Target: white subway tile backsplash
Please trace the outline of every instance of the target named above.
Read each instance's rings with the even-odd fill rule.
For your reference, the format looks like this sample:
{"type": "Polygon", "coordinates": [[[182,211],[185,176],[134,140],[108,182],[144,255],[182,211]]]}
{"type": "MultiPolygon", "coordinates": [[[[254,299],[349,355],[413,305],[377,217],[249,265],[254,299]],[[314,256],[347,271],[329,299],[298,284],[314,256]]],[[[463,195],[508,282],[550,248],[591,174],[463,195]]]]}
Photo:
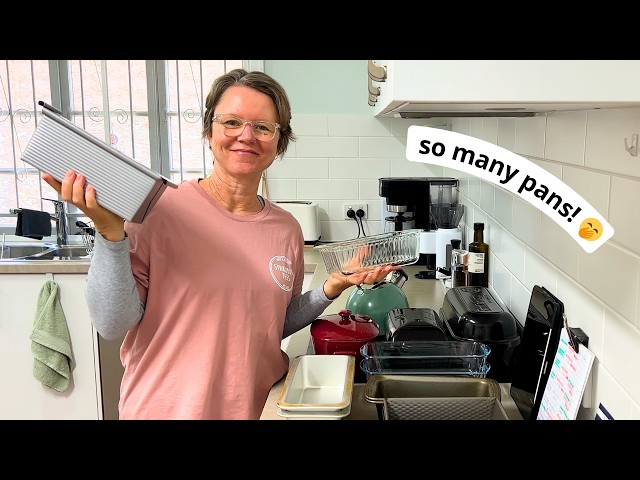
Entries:
{"type": "Polygon", "coordinates": [[[499,118],[497,121],[497,145],[503,148],[512,152],[516,152],[515,146],[515,142],[516,118],[499,118]]]}
{"type": "Polygon", "coordinates": [[[443,174],[443,167],[426,163],[409,161],[404,156],[402,159],[392,158],[390,162],[390,176],[397,177],[419,177],[442,176],[447,176],[443,174]]]}
{"type": "Polygon", "coordinates": [[[325,115],[293,115],[291,121],[291,127],[295,135],[299,138],[303,136],[321,136],[325,137],[329,135],[329,130],[328,117],[325,115]]]}
{"type": "Polygon", "coordinates": [[[499,255],[503,264],[520,283],[524,283],[524,278],[525,272],[524,267],[524,261],[525,257],[524,252],[525,247],[523,242],[517,239],[510,231],[503,229],[502,234],[502,247],[499,251],[499,255]]]}
{"type": "Polygon", "coordinates": [[[321,222],[322,241],[342,241],[358,238],[358,227],[355,221],[351,220],[350,221],[344,220],[338,221],[334,221],[328,222],[321,222]]]}
{"type": "Polygon", "coordinates": [[[531,158],[530,161],[541,168],[542,168],[556,177],[561,180],[562,176],[563,168],[561,164],[559,164],[535,158],[531,158]]]}
{"type": "Polygon", "coordinates": [[[547,115],[546,139],[544,157],[547,159],[580,166],[584,165],[585,140],[586,130],[586,122],[587,114],[583,111],[577,111],[575,112],[555,112],[547,115]]]}
{"type": "Polygon", "coordinates": [[[513,219],[511,231],[518,238],[522,241],[527,243],[527,245],[535,250],[539,251],[541,247],[541,218],[542,214],[540,210],[521,198],[515,197],[513,205],[513,219]]]}
{"type": "Polygon", "coordinates": [[[267,173],[268,197],[269,199],[278,200],[294,200],[303,199],[302,197],[298,197],[297,192],[297,181],[293,179],[273,179],[269,178],[267,173]]]}
{"type": "Polygon", "coordinates": [[[630,109],[606,109],[589,111],[587,117],[587,128],[585,158],[585,166],[609,172],[640,177],[640,155],[635,157],[629,154],[625,148],[625,138],[630,146],[633,134],[640,134],[640,109],[632,108],[630,109]]]}
{"type": "Polygon", "coordinates": [[[301,137],[296,140],[297,154],[300,157],[359,157],[359,149],[358,147],[359,139],[355,137],[301,137]]]}
{"type": "Polygon", "coordinates": [[[638,382],[638,365],[640,365],[640,351],[637,347],[640,342],[640,332],[626,321],[606,310],[605,315],[604,339],[602,359],[606,365],[606,369],[616,378],[618,382],[624,385],[627,392],[635,402],[640,402],[640,382],[638,382]]]}
{"type": "Polygon", "coordinates": [[[495,194],[496,187],[491,183],[483,180],[480,184],[480,189],[481,193],[480,197],[479,206],[490,216],[494,216],[495,194]]]}
{"type": "Polygon", "coordinates": [[[505,189],[500,187],[496,187],[494,192],[495,196],[494,218],[505,228],[510,229],[512,225],[513,205],[513,201],[514,195],[505,189]]]}
{"type": "Polygon", "coordinates": [[[503,226],[494,219],[489,217],[486,222],[485,227],[485,240],[489,245],[491,252],[496,251],[502,251],[503,226]]]}
{"type": "Polygon", "coordinates": [[[329,158],[292,158],[286,157],[282,159],[276,159],[268,169],[266,175],[268,179],[285,178],[291,179],[304,178],[329,178],[329,158]]]}
{"type": "Polygon", "coordinates": [[[331,178],[377,178],[389,176],[390,168],[390,161],[386,158],[334,158],[329,161],[329,173],[331,178]]]}
{"type": "Polygon", "coordinates": [[[638,303],[636,296],[639,288],[640,270],[640,259],[608,241],[592,253],[581,252],[579,256],[579,266],[577,280],[592,292],[596,293],[608,305],[633,325],[637,322],[638,313],[637,309],[638,303]],[[629,295],[630,291],[636,295],[629,295]]]}
{"type": "Polygon", "coordinates": [[[525,272],[523,284],[529,291],[533,290],[533,285],[538,285],[543,286],[552,293],[556,295],[557,285],[557,270],[543,257],[536,252],[529,248],[525,248],[525,272]]]}
{"type": "Polygon", "coordinates": [[[360,179],[359,184],[360,199],[369,201],[372,199],[376,199],[377,203],[381,201],[381,197],[379,195],[379,179],[378,178],[374,179],[360,179]]]}
{"type": "Polygon", "coordinates": [[[602,403],[615,420],[627,420],[631,418],[632,406],[632,400],[630,396],[612,375],[597,357],[592,366],[593,383],[592,387],[597,395],[593,403],[593,408],[587,409],[584,412],[580,411],[579,414],[585,414],[585,417],[579,416],[579,419],[594,420],[598,404],[602,403]]]}
{"type": "MultiPolygon", "coordinates": [[[[511,281],[512,275],[505,267],[497,256],[491,253],[490,264],[491,265],[490,272],[490,283],[493,288],[501,299],[509,299],[511,296],[510,292],[511,288],[511,281]]],[[[506,300],[504,304],[508,304],[506,300]]]]}
{"type": "Polygon", "coordinates": [[[533,116],[535,117],[519,118],[516,121],[516,131],[515,152],[524,156],[532,156],[540,158],[544,158],[546,116],[533,116]]]}
{"type": "Polygon", "coordinates": [[[498,140],[498,125],[497,118],[483,118],[482,127],[482,131],[480,139],[490,143],[496,145],[498,140]]]}
{"type": "Polygon", "coordinates": [[[640,226],[638,220],[640,216],[637,211],[640,204],[640,180],[634,180],[615,176],[611,176],[611,185],[610,202],[608,220],[613,227],[615,231],[612,241],[624,247],[637,254],[640,254],[640,226]]]}
{"type": "Polygon", "coordinates": [[[609,190],[610,176],[602,173],[590,171],[569,166],[563,167],[562,181],[581,196],[598,212],[606,219],[608,218],[609,190]]]}
{"type": "Polygon", "coordinates": [[[364,157],[375,157],[406,158],[406,137],[401,139],[396,137],[372,137],[370,138],[359,138],[359,156],[364,157]]]}
{"type": "Polygon", "coordinates": [[[468,135],[473,137],[482,139],[483,129],[483,118],[479,118],[471,117],[469,120],[469,128],[468,135]]]}
{"type": "Polygon", "coordinates": [[[336,197],[359,198],[359,186],[358,179],[317,179],[311,180],[301,179],[297,181],[297,189],[299,193],[299,198],[302,199],[306,197],[320,199],[332,199],[336,197]]]}
{"type": "Polygon", "coordinates": [[[546,215],[541,215],[541,233],[542,239],[540,249],[540,253],[556,267],[576,279],[578,272],[578,265],[579,255],[583,250],[571,236],[553,220],[546,215]]]}
{"type": "Polygon", "coordinates": [[[369,137],[391,137],[392,135],[388,124],[382,123],[376,117],[361,115],[357,116],[353,115],[332,115],[328,117],[329,131],[329,136],[335,137],[340,136],[369,137]]]}
{"type": "Polygon", "coordinates": [[[509,302],[504,302],[508,305],[511,312],[518,320],[523,325],[524,325],[531,296],[531,292],[520,282],[515,277],[511,277],[511,284],[509,302]]]}
{"type": "Polygon", "coordinates": [[[468,199],[476,204],[480,203],[481,195],[481,182],[484,181],[480,178],[475,176],[469,176],[468,179],[468,199]]]}

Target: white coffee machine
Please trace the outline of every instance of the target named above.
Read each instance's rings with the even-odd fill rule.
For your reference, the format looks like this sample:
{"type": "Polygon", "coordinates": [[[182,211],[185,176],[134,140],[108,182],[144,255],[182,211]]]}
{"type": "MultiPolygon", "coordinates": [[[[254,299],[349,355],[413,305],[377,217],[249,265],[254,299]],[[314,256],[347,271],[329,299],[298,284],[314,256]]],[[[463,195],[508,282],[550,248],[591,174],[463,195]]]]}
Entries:
{"type": "Polygon", "coordinates": [[[426,273],[422,278],[446,278],[446,274],[439,271],[439,269],[450,270],[450,260],[447,247],[453,239],[462,240],[462,233],[459,224],[464,212],[464,206],[458,203],[458,179],[447,177],[388,177],[379,179],[379,194],[383,199],[385,212],[383,214],[385,231],[397,231],[409,229],[421,229],[420,240],[420,258],[417,264],[426,266],[426,273]]]}

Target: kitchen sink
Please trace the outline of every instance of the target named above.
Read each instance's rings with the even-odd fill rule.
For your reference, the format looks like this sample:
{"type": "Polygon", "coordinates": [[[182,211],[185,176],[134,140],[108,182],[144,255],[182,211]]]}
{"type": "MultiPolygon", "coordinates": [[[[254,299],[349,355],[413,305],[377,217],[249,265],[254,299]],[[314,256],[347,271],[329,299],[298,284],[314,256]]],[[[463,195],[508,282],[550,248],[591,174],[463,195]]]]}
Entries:
{"type": "Polygon", "coordinates": [[[81,260],[88,260],[90,257],[84,245],[66,245],[60,246],[50,243],[31,244],[13,243],[3,245],[0,257],[0,261],[49,261],[54,260],[58,261],[81,260]]]}

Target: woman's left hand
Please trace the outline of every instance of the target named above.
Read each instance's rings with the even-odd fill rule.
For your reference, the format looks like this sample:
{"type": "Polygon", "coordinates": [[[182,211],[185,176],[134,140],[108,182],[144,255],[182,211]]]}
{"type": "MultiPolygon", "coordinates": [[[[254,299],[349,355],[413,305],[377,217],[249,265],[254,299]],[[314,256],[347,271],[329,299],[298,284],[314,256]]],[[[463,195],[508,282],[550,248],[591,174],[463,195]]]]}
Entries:
{"type": "Polygon", "coordinates": [[[339,273],[332,273],[325,282],[323,287],[326,296],[330,299],[335,299],[346,289],[356,285],[367,284],[371,285],[382,281],[392,271],[401,269],[401,266],[386,265],[384,266],[379,266],[357,273],[346,275],[339,273]]]}

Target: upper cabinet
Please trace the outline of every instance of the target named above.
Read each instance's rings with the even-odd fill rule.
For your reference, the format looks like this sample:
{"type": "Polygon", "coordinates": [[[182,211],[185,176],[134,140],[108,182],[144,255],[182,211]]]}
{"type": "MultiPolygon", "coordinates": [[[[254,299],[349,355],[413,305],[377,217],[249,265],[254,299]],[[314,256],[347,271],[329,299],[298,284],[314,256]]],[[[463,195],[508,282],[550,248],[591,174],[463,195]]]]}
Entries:
{"type": "Polygon", "coordinates": [[[415,118],[477,116],[481,117],[516,116],[530,116],[545,112],[607,108],[640,107],[640,61],[634,60],[369,60],[367,66],[368,95],[372,113],[379,117],[415,118]]]}

